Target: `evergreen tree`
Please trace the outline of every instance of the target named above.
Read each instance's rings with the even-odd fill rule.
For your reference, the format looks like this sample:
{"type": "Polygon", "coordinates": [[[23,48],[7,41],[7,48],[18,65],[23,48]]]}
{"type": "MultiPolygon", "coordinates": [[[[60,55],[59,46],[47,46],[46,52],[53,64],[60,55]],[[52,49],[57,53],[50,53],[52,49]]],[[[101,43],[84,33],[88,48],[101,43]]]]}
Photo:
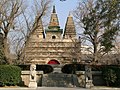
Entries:
{"type": "Polygon", "coordinates": [[[109,52],[114,47],[114,43],[113,43],[116,38],[117,34],[118,36],[118,32],[120,29],[119,23],[120,13],[120,1],[118,0],[100,0],[92,1],[94,0],[89,0],[83,4],[80,3],[76,10],[74,15],[79,22],[80,24],[80,21],[83,25],[84,30],[83,34],[85,39],[91,43],[93,47],[93,55],[92,59],[94,62],[98,62],[98,58],[100,55],[100,57],[109,52]]]}

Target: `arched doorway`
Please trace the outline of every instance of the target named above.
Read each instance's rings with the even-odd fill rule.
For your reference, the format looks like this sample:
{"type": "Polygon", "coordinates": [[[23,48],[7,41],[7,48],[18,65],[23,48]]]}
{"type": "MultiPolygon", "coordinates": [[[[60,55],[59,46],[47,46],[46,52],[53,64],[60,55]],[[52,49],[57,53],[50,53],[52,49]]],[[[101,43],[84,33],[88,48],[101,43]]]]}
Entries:
{"type": "Polygon", "coordinates": [[[51,60],[46,64],[61,64],[56,60],[51,60]]]}

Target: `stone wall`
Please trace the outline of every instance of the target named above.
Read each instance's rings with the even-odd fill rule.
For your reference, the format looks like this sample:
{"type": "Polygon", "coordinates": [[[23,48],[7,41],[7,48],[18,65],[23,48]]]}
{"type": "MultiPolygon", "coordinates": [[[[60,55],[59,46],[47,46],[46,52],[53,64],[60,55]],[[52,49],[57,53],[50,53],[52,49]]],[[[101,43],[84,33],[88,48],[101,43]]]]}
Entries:
{"type": "Polygon", "coordinates": [[[92,71],[93,78],[93,82],[94,86],[105,86],[105,82],[103,78],[102,77],[102,72],[100,71],[92,71]]]}

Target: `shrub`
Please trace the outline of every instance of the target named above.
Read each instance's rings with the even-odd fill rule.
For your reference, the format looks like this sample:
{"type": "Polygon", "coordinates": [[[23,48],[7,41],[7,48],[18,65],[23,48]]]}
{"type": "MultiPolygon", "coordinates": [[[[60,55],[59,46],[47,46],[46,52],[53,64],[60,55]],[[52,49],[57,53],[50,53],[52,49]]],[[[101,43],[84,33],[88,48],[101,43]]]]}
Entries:
{"type": "Polygon", "coordinates": [[[117,76],[116,74],[117,78],[116,82],[115,85],[115,86],[120,87],[120,67],[117,67],[116,72],[117,76]]]}
{"type": "Polygon", "coordinates": [[[120,74],[120,67],[116,66],[107,66],[102,69],[103,77],[106,82],[107,86],[119,86],[116,84],[120,82],[120,76],[119,78],[120,74]]]}
{"type": "Polygon", "coordinates": [[[19,67],[10,65],[0,65],[0,85],[2,86],[6,86],[4,85],[8,86],[12,86],[16,85],[20,82],[21,78],[21,69],[19,67]]]}

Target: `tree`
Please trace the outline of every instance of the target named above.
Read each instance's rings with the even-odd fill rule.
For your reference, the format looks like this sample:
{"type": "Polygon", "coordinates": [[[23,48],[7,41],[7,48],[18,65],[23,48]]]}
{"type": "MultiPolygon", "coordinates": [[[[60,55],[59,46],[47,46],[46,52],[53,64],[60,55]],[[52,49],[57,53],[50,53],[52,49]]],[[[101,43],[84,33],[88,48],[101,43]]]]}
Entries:
{"type": "Polygon", "coordinates": [[[43,17],[47,15],[51,6],[50,7],[51,3],[51,0],[41,0],[39,3],[39,0],[34,0],[34,3],[32,7],[33,8],[31,12],[31,13],[34,12],[34,14],[31,18],[31,14],[29,17],[28,14],[30,13],[26,14],[25,13],[24,11],[22,12],[24,20],[25,20],[25,22],[27,30],[27,34],[26,35],[24,34],[26,33],[22,32],[24,35],[24,36],[28,36],[26,37],[26,41],[27,39],[31,33],[35,30],[36,30],[36,29],[38,26],[40,19],[41,21],[43,17]],[[30,18],[32,19],[29,19],[30,18]]]}
{"type": "Polygon", "coordinates": [[[92,57],[92,61],[94,62],[98,62],[98,58],[102,57],[104,55],[110,51],[114,46],[114,40],[115,40],[118,33],[120,27],[119,25],[120,11],[120,7],[119,9],[120,4],[119,0],[95,0],[97,1],[91,0],[87,0],[87,1],[83,3],[79,3],[79,4],[74,12],[74,15],[76,19],[78,25],[81,25],[84,30],[83,33],[84,40],[85,39],[92,45],[93,51],[91,51],[93,56],[92,57]]]}
{"type": "Polygon", "coordinates": [[[10,62],[8,60],[10,51],[9,50],[10,45],[9,45],[7,40],[9,31],[12,30],[16,29],[15,28],[16,18],[21,14],[21,10],[20,9],[23,4],[23,0],[0,0],[0,31],[1,29],[4,33],[4,38],[3,39],[4,43],[3,41],[4,48],[4,52],[6,57],[7,64],[8,63],[10,62]]]}
{"type": "Polygon", "coordinates": [[[73,64],[77,64],[81,62],[81,38],[79,36],[79,39],[72,39],[71,37],[71,42],[72,40],[71,45],[70,54],[69,52],[70,56],[72,56],[72,62],[73,64]]]}
{"type": "MultiPolygon", "coordinates": [[[[52,0],[44,0],[38,1],[40,0],[34,0],[33,4],[32,5],[32,10],[29,12],[31,13],[27,13],[23,11],[22,13],[23,19],[24,17],[24,22],[25,28],[21,29],[21,34],[22,32],[23,37],[19,38],[17,38],[18,41],[17,42],[15,48],[16,46],[15,50],[17,58],[19,61],[19,63],[23,63],[24,59],[24,52],[25,48],[29,42],[29,38],[30,36],[34,31],[35,30],[39,27],[39,22],[43,20],[43,22],[45,17],[46,19],[46,17],[49,13],[49,8],[50,10],[52,0]],[[22,42],[22,45],[19,44],[22,42]],[[25,29],[27,30],[24,30],[25,29]]],[[[28,11],[27,9],[26,11],[28,11]]],[[[46,22],[45,23],[46,25],[46,22]]]]}
{"type": "Polygon", "coordinates": [[[3,49],[3,33],[0,32],[0,64],[5,64],[6,63],[5,58],[4,52],[3,49]]]}
{"type": "MultiPolygon", "coordinates": [[[[16,40],[20,40],[22,43],[19,44],[21,45],[19,46],[23,48],[25,44],[22,41],[22,40],[26,42],[31,32],[36,29],[38,25],[38,21],[43,17],[41,16],[45,16],[50,6],[50,4],[51,0],[31,0],[31,2],[33,2],[32,6],[29,4],[27,0],[0,0],[0,30],[2,30],[4,32],[5,36],[3,40],[4,40],[4,51],[6,58],[8,64],[12,63],[9,60],[10,47],[11,47],[9,42],[8,44],[8,38],[12,38],[9,36],[11,35],[12,37],[12,35],[17,34],[16,36],[15,39],[16,39],[17,36],[18,39],[16,40]],[[14,33],[11,34],[10,30],[11,31],[14,33]],[[34,20],[35,16],[36,18],[34,22],[34,20]],[[22,47],[21,44],[23,45],[22,47]]],[[[15,47],[19,47],[17,44],[14,44],[17,46],[15,47]]],[[[10,39],[10,41],[15,41],[10,39]]],[[[22,49],[20,48],[18,49],[16,50],[22,49]]]]}

